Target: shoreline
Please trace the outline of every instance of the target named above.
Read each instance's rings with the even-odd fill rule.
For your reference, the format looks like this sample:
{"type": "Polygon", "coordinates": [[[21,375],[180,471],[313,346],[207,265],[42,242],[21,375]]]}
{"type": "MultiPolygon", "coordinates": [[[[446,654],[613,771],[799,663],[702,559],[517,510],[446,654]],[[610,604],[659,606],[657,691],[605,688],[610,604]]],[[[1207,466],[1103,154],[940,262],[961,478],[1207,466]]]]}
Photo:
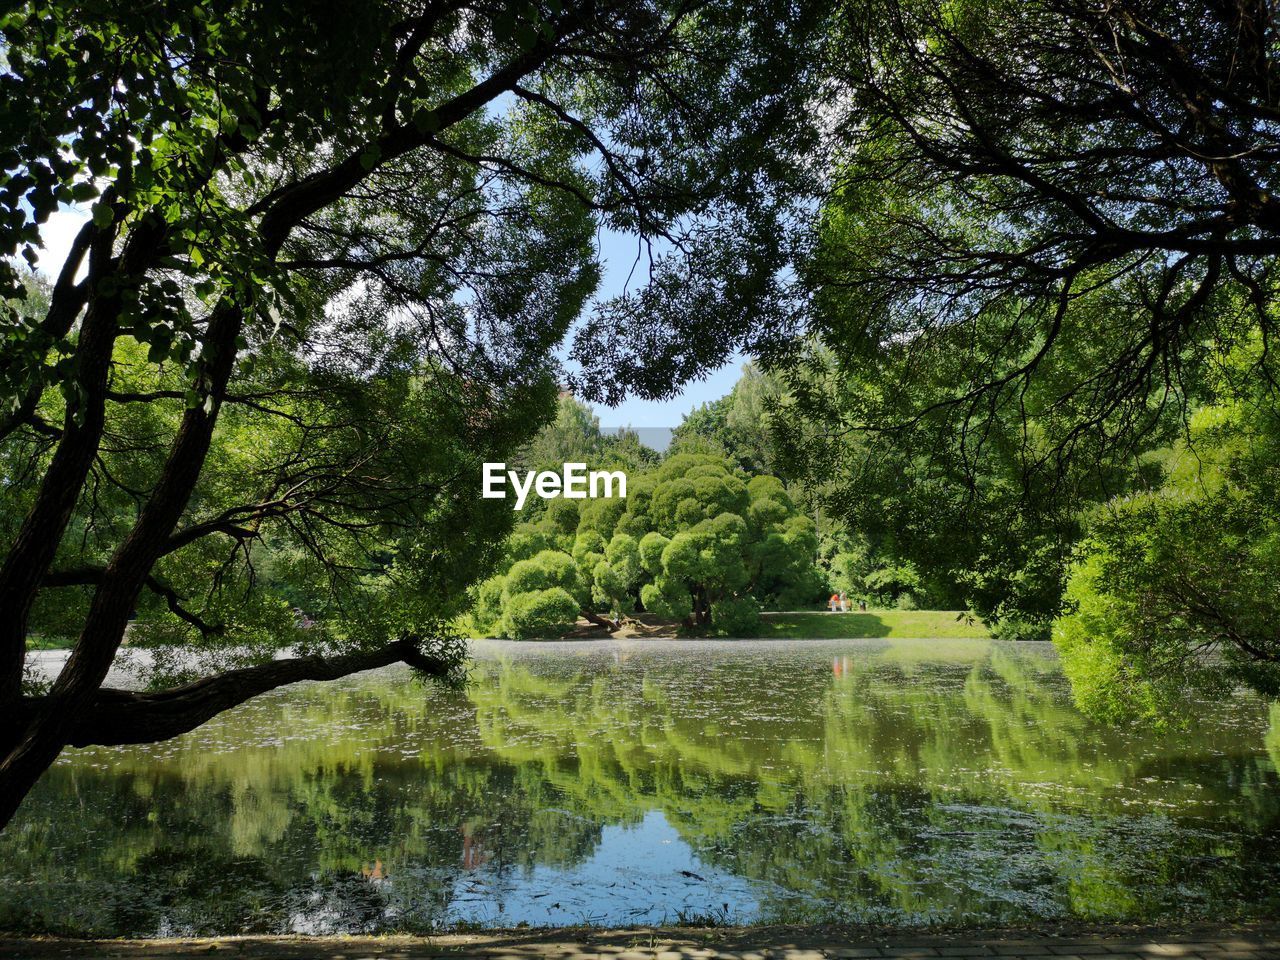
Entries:
{"type": "Polygon", "coordinates": [[[1280,957],[1280,921],[1201,922],[1159,924],[1093,924],[1077,920],[1005,927],[899,928],[840,926],[767,926],[688,928],[538,928],[415,936],[243,936],[142,940],[82,940],[49,936],[18,937],[0,933],[0,959],[9,960],[140,958],[147,960],[214,955],[275,960],[348,960],[377,957],[388,960],[461,955],[480,958],[572,958],[576,960],[820,960],[914,960],[991,957],[1061,960],[1104,956],[1116,960],[1275,960],[1280,957]]]}
{"type": "MultiPolygon", "coordinates": [[[[730,637],[688,628],[644,614],[629,615],[621,629],[612,632],[582,619],[565,636],[535,637],[510,642],[533,643],[634,639],[641,640],[850,640],[873,639],[995,639],[988,628],[965,611],[922,609],[871,608],[836,612],[810,609],[761,611],[759,631],[755,636],[730,637]]],[[[73,643],[45,641],[27,648],[26,657],[35,658],[42,654],[69,654],[73,643]]],[[[505,640],[500,637],[468,636],[468,640],[505,640]]],[[[122,650],[134,649],[125,641],[122,650]]]]}

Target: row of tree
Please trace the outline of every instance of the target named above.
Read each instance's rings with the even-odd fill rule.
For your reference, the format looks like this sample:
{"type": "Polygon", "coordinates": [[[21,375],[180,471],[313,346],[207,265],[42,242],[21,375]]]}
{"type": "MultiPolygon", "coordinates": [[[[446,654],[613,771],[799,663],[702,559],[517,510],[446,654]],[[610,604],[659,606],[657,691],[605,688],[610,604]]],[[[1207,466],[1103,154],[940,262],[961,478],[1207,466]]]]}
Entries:
{"type": "Polygon", "coordinates": [[[612,454],[616,465],[631,469],[626,499],[532,501],[507,542],[500,573],[479,585],[472,617],[476,631],[514,637],[551,636],[569,631],[580,617],[613,631],[627,615],[640,611],[724,634],[742,635],[754,632],[762,603],[785,606],[812,603],[823,586],[813,564],[817,543],[813,521],[792,501],[780,479],[769,475],[748,476],[719,453],[671,452],[661,463],[636,472],[637,463],[657,459],[653,452],[633,446],[633,437],[603,438],[594,417],[577,400],[565,396],[556,422],[530,449],[534,456],[548,456],[547,466],[558,463],[568,450],[612,454]]]}
{"type": "MultiPolygon", "coordinates": [[[[983,425],[983,443],[966,451],[966,430],[944,403],[902,430],[851,429],[852,418],[883,400],[885,381],[904,383],[914,344],[886,344],[849,370],[823,342],[808,344],[807,365],[765,372],[749,364],[733,393],[692,413],[676,431],[672,451],[699,450],[784,476],[816,522],[817,568],[825,587],[888,602],[974,610],[1001,638],[1056,641],[1081,707],[1114,722],[1137,716],[1160,720],[1185,708],[1188,693],[1226,697],[1241,683],[1267,696],[1280,695],[1280,649],[1273,626],[1280,613],[1280,414],[1265,377],[1262,339],[1248,337],[1207,363],[1182,404],[1163,396],[1151,402],[1151,428],[1123,461],[1096,454],[1050,469],[1027,458],[1046,455],[1059,414],[1045,394],[1054,380],[1034,379],[1012,409],[983,425]],[[764,397],[745,427],[742,412],[764,397]]],[[[918,396],[897,409],[903,419],[922,404],[918,396]]],[[[1093,326],[1072,334],[1084,342],[1097,331],[1093,326]]],[[[1058,372],[1067,382],[1081,370],[1058,372]]],[[[1055,353],[1043,363],[1068,362],[1055,353]]],[[[947,388],[933,385],[935,399],[947,388]]]]}

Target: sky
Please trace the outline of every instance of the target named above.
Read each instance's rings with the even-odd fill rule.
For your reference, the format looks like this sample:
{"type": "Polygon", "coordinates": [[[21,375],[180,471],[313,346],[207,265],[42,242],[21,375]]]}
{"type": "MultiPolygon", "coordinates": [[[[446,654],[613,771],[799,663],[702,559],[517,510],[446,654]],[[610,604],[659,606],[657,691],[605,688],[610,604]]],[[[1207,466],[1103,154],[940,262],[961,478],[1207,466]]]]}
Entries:
{"type": "MultiPolygon", "coordinates": [[[[595,406],[595,411],[603,428],[633,427],[639,430],[644,442],[646,429],[661,428],[671,429],[679,425],[684,415],[704,403],[716,400],[729,393],[740,376],[741,368],[748,358],[736,353],[730,360],[717,369],[708,371],[704,379],[687,383],[678,395],[666,401],[650,401],[632,397],[615,407],[595,406]]],[[[599,237],[598,250],[602,268],[602,281],[596,298],[603,300],[638,287],[643,283],[648,261],[637,262],[637,244],[635,238],[602,230],[599,237]]]]}
{"type": "MultiPolygon", "coordinates": [[[[649,430],[663,431],[678,426],[684,415],[703,403],[715,400],[729,393],[739,377],[741,367],[747,358],[736,354],[724,366],[708,372],[704,379],[686,384],[678,395],[666,401],[650,401],[632,397],[615,407],[596,406],[595,411],[603,428],[633,427],[639,430],[644,441],[649,430]]],[[[636,265],[636,240],[616,233],[602,232],[599,241],[599,255],[602,267],[602,280],[598,298],[604,299],[637,287],[643,280],[644,264],[636,265]]],[[[38,266],[47,276],[54,277],[66,257],[74,237],[87,218],[88,210],[78,207],[60,207],[40,229],[45,245],[38,266]]],[[[666,446],[659,437],[651,445],[666,446]]]]}
{"type": "Polygon", "coordinates": [[[88,217],[88,210],[80,207],[67,207],[61,205],[40,228],[44,248],[39,254],[38,269],[51,279],[55,278],[69,251],[74,238],[88,217]]]}

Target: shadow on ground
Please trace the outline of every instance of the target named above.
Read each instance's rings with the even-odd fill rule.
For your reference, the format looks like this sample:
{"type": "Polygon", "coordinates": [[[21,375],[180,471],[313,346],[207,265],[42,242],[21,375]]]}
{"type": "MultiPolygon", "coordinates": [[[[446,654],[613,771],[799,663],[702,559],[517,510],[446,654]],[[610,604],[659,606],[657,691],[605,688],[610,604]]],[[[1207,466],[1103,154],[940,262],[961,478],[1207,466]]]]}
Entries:
{"type": "Polygon", "coordinates": [[[550,957],[577,960],[936,960],[940,958],[1001,958],[1005,960],[1193,960],[1280,960],[1280,923],[1160,928],[1111,927],[916,934],[886,934],[864,929],[810,928],[772,928],[585,931],[522,931],[430,937],[335,938],[241,937],[190,940],[108,941],[0,937],[0,957],[4,960],[46,960],[50,958],[163,960],[198,957],[236,957],[251,960],[410,960],[439,957],[472,957],[484,960],[545,960],[550,957]]]}

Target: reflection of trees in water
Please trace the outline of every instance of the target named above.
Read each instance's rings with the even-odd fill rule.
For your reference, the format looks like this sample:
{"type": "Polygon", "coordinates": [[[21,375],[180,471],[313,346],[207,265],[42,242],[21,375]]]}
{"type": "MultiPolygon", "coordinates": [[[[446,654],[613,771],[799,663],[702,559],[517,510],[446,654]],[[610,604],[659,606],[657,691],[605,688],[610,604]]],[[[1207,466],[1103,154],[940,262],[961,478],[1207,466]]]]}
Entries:
{"type": "Polygon", "coordinates": [[[824,681],[802,692],[791,677],[770,675],[770,690],[794,696],[788,736],[775,736],[777,702],[759,711],[769,730],[717,700],[735,688],[732,665],[723,667],[717,683],[689,685],[649,672],[641,685],[610,687],[617,700],[606,710],[591,681],[562,690],[556,705],[519,690],[528,673],[509,668],[499,684],[482,687],[475,700],[491,746],[502,757],[555,770],[559,758],[576,756],[589,776],[564,777],[557,785],[590,810],[605,796],[615,817],[626,821],[657,805],[704,859],[724,869],[774,885],[766,903],[780,920],[812,913],[814,904],[842,903],[849,918],[985,915],[1011,919],[1040,914],[1130,918],[1204,906],[1218,913],[1274,901],[1280,805],[1274,768],[1253,753],[1240,754],[1239,703],[1212,709],[1194,731],[1110,730],[1089,724],[1074,710],[1053,661],[1005,644],[946,644],[943,665],[922,645],[886,644],[880,656],[839,658],[824,681]],[[699,708],[672,701],[687,685],[699,708]]]}
{"type": "MultiPolygon", "coordinates": [[[[628,664],[530,659],[480,665],[478,681],[464,694],[430,691],[388,677],[294,691],[241,708],[195,736],[148,748],[88,751],[54,768],[0,844],[0,925],[54,928],[111,932],[423,928],[447,915],[455,880],[470,871],[524,871],[537,864],[572,868],[594,853],[602,824],[634,824],[656,807],[706,862],[762,883],[760,899],[773,919],[814,915],[916,919],[980,914],[1008,919],[1043,913],[1138,917],[1204,901],[1223,916],[1235,905],[1272,903],[1280,840],[1275,765],[1238,745],[1257,731],[1222,710],[1188,731],[1108,730],[1090,725],[1074,711],[1052,661],[1003,644],[952,642],[938,646],[883,642],[872,652],[823,663],[744,656],[711,660],[634,658],[628,664]]],[[[1268,748],[1280,755],[1280,711],[1273,709],[1268,748]]]]}
{"type": "MultiPolygon", "coordinates": [[[[159,758],[146,751],[86,751],[77,763],[58,764],[31,797],[22,824],[0,839],[0,927],[111,933],[370,930],[395,925],[426,929],[446,915],[452,878],[476,866],[477,847],[491,870],[529,869],[534,863],[579,863],[599,842],[599,824],[555,812],[562,805],[536,773],[445,748],[443,730],[424,731],[422,738],[401,740],[404,715],[423,717],[429,709],[421,691],[389,685],[375,695],[346,688],[332,701],[307,691],[289,702],[271,743],[218,753],[193,740],[170,745],[159,758]],[[209,864],[206,874],[187,883],[168,881],[157,863],[209,864]],[[332,735],[330,724],[357,732],[352,741],[332,735]],[[218,879],[234,876],[235,887],[223,897],[218,879]],[[377,730],[382,744],[370,744],[362,734],[377,730]]],[[[253,744],[256,717],[230,716],[253,744]]],[[[218,738],[237,739],[220,724],[218,738]]]]}
{"type": "MultiPolygon", "coordinates": [[[[798,872],[791,857],[745,868],[790,887],[815,882],[837,896],[840,889],[859,889],[852,903],[883,903],[890,914],[935,911],[949,917],[973,908],[1010,917],[1063,912],[1086,917],[1148,916],[1181,908],[1213,907],[1217,911],[1274,901],[1280,809],[1274,768],[1255,755],[1240,753],[1241,727],[1211,716],[1195,731],[1114,730],[1090,725],[1072,708],[1051,662],[999,643],[971,664],[958,691],[939,697],[935,684],[887,683],[875,664],[842,671],[824,704],[826,728],[819,757],[811,746],[792,753],[809,803],[808,819],[827,823],[802,861],[835,865],[836,869],[798,872]]],[[[767,840],[740,849],[774,849],[767,840]]]]}

